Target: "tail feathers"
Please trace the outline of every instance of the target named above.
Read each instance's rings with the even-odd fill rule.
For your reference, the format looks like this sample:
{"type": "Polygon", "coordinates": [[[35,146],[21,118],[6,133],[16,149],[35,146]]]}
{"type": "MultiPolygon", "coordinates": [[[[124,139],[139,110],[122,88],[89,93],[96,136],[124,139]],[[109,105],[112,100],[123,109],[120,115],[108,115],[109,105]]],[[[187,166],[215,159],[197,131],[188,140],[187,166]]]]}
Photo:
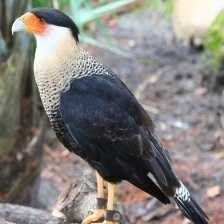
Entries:
{"type": "Polygon", "coordinates": [[[170,202],[170,200],[161,190],[151,179],[146,176],[142,176],[140,173],[139,177],[137,174],[134,179],[133,177],[128,180],[131,183],[145,192],[151,195],[156,198],[160,201],[165,204],[169,204],[170,202]]]}
{"type": "Polygon", "coordinates": [[[174,189],[179,186],[179,182],[177,178],[172,169],[169,158],[168,153],[162,146],[156,138],[156,136],[151,133],[150,134],[150,142],[149,142],[151,149],[155,153],[154,157],[150,159],[149,164],[148,162],[149,169],[155,178],[162,190],[168,195],[173,194],[173,189],[174,189]]]}
{"type": "Polygon", "coordinates": [[[175,193],[174,199],[176,203],[185,216],[195,224],[208,224],[208,218],[204,211],[203,211],[190,194],[186,187],[181,183],[180,187],[176,190],[176,195],[175,193]]]}

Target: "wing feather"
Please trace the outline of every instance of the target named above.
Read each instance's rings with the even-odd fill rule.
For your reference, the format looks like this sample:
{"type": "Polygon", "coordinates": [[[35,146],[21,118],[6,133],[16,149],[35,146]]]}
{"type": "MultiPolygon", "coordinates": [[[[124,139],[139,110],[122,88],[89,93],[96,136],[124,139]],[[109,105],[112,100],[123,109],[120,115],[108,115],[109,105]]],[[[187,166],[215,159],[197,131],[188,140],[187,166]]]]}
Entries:
{"type": "Polygon", "coordinates": [[[71,85],[69,90],[61,95],[60,105],[60,110],[63,120],[70,132],[74,135],[76,140],[88,151],[89,157],[88,159],[103,163],[102,159],[106,160],[110,156],[127,170],[127,172],[120,172],[121,178],[134,182],[130,178],[130,168],[134,172],[138,173],[137,168],[147,177],[150,172],[154,177],[162,190],[171,194],[175,191],[176,186],[179,184],[171,168],[169,161],[163,148],[158,142],[154,135],[154,127],[150,118],[125,85],[115,76],[92,75],[92,76],[82,78],[72,81],[71,85]]]}

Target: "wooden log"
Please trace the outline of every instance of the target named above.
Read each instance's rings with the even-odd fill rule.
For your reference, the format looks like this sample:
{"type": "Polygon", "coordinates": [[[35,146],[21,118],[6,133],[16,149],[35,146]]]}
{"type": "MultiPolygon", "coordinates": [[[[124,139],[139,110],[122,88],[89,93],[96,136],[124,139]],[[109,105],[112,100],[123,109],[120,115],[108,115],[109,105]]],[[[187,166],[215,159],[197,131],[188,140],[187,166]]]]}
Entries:
{"type": "MultiPolygon", "coordinates": [[[[52,213],[45,211],[33,208],[23,206],[8,204],[0,204],[0,217],[7,221],[5,224],[11,223],[22,224],[77,224],[81,223],[84,218],[92,211],[96,209],[96,196],[95,191],[96,187],[93,178],[83,177],[79,184],[73,184],[68,187],[59,197],[53,209],[52,213]]],[[[116,209],[120,211],[121,215],[124,212],[122,207],[118,205],[116,209]]],[[[123,218],[120,224],[128,224],[127,219],[123,218]]]]}
{"type": "Polygon", "coordinates": [[[96,200],[95,191],[96,187],[94,182],[88,178],[87,177],[83,177],[83,178],[79,184],[72,184],[63,192],[59,196],[55,206],[54,206],[52,214],[58,217],[62,217],[64,218],[69,222],[81,223],[82,220],[87,216],[89,212],[95,209],[96,205],[96,200]]]}
{"type": "MultiPolygon", "coordinates": [[[[84,218],[92,211],[96,210],[96,185],[94,177],[84,176],[80,182],[79,184],[73,184],[71,185],[59,196],[55,206],[54,206],[52,214],[58,217],[63,218],[69,223],[81,223],[84,218]]],[[[121,205],[116,204],[115,207],[121,214],[124,214],[124,209],[121,205]]],[[[123,216],[121,222],[121,224],[127,224],[128,222],[124,216],[124,215],[123,216]]]]}
{"type": "Polygon", "coordinates": [[[0,217],[0,223],[3,224],[17,224],[13,222],[9,222],[4,219],[1,219],[0,217]]]}
{"type": "Polygon", "coordinates": [[[0,204],[0,218],[1,216],[3,221],[4,220],[3,224],[10,224],[14,223],[19,224],[65,224],[64,220],[58,218],[45,211],[28,207],[18,205],[6,204],[0,204]]]}

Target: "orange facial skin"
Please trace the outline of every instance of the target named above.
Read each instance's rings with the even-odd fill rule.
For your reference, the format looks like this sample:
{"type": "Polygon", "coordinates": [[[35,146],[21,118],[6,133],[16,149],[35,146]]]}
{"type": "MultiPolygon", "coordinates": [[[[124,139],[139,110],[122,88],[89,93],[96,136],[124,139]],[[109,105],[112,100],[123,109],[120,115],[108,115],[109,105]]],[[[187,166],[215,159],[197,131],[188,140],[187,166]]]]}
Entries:
{"type": "Polygon", "coordinates": [[[43,31],[44,33],[46,27],[46,23],[42,20],[32,13],[30,12],[25,13],[22,17],[21,16],[23,22],[25,26],[26,31],[31,33],[38,34],[43,34],[43,31]]]}

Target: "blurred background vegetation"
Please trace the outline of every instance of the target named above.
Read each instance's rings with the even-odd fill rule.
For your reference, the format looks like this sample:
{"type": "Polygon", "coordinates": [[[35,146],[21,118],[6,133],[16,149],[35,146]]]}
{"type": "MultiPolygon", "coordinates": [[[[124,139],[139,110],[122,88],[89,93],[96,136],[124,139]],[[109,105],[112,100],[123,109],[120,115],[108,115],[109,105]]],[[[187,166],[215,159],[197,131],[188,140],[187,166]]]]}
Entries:
{"type": "Polygon", "coordinates": [[[187,1],[183,0],[152,0],[147,3],[152,9],[163,11],[169,20],[172,20],[176,37],[189,42],[191,44],[196,45],[191,47],[196,47],[197,44],[202,46],[204,50],[202,56],[209,65],[213,70],[213,72],[218,72],[221,68],[223,63],[224,53],[224,11],[223,13],[224,5],[224,0],[217,1],[207,0],[191,0],[187,1]],[[198,43],[193,43],[196,38],[201,38],[198,43]],[[175,26],[179,26],[175,29],[175,26]]]}
{"type": "Polygon", "coordinates": [[[102,19],[103,16],[110,17],[117,16],[119,12],[123,12],[120,10],[131,3],[138,2],[135,0],[119,0],[115,1],[107,0],[96,1],[86,0],[76,0],[78,1],[70,0],[55,1],[37,0],[33,0],[32,3],[34,7],[53,7],[61,10],[69,14],[73,18],[80,30],[80,38],[81,42],[97,46],[98,47],[102,47],[108,49],[117,54],[125,55],[125,52],[120,49],[113,40],[107,32],[107,28],[104,23],[102,19]],[[90,34],[94,29],[96,25],[100,34],[103,38],[101,41],[97,41],[93,36],[93,32],[90,34]]]}

